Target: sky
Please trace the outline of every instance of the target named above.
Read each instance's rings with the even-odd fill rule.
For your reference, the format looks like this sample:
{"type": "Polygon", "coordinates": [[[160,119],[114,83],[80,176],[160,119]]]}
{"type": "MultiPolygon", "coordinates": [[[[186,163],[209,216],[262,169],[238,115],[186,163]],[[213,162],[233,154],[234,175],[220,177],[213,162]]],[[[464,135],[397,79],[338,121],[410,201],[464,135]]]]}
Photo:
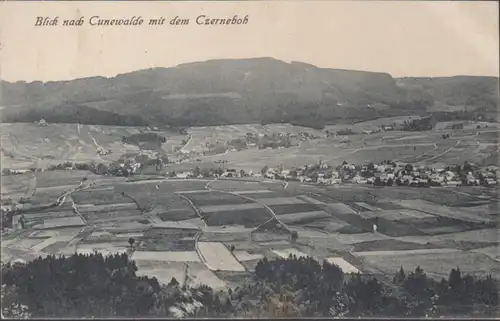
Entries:
{"type": "Polygon", "coordinates": [[[499,76],[499,19],[497,2],[365,1],[305,1],[171,2],[78,2],[3,2],[0,6],[0,77],[8,81],[43,81],[64,80],[94,76],[112,77],[117,74],[154,67],[169,67],[188,62],[227,58],[271,57],[286,61],[301,61],[321,67],[386,72],[395,77],[414,76],[418,77],[464,75],[499,76]],[[97,27],[87,25],[89,17],[97,15],[103,18],[125,18],[140,15],[146,24],[136,27],[97,27]],[[193,21],[200,15],[216,18],[248,15],[248,24],[235,26],[210,26],[198,25],[193,21]],[[85,25],[78,27],[74,26],[34,27],[37,16],[59,17],[59,21],[84,17],[85,25]],[[167,22],[176,16],[191,19],[188,26],[147,26],[147,20],[161,16],[165,17],[167,22]]]}

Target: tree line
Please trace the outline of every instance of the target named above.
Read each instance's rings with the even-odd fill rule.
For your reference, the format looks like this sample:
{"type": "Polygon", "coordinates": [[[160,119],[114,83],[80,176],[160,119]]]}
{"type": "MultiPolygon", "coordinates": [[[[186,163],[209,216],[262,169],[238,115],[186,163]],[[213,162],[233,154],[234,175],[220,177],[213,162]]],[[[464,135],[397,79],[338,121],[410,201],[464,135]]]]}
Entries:
{"type": "Polygon", "coordinates": [[[273,260],[263,259],[257,264],[253,279],[235,288],[229,288],[225,291],[213,289],[206,285],[192,284],[187,273],[184,280],[173,279],[166,285],[160,284],[155,277],[137,276],[137,266],[126,253],[106,256],[97,253],[89,255],[75,254],[68,257],[47,256],[24,264],[15,263],[2,266],[2,307],[4,316],[39,317],[227,317],[304,317],[409,316],[413,317],[467,315],[498,316],[499,295],[498,280],[490,276],[482,278],[462,273],[459,268],[452,269],[448,277],[437,281],[431,278],[419,267],[407,274],[402,267],[391,280],[384,277],[359,274],[345,274],[338,266],[325,261],[321,263],[313,259],[293,256],[273,260]]]}

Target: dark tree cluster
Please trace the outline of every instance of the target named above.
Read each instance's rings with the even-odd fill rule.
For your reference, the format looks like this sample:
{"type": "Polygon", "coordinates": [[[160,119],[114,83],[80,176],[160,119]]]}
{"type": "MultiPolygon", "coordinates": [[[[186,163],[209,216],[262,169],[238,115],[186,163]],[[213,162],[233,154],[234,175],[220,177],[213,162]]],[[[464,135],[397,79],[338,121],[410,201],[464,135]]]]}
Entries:
{"type": "Polygon", "coordinates": [[[476,312],[482,315],[491,315],[498,312],[499,298],[498,280],[491,277],[479,278],[469,275],[462,275],[458,268],[451,271],[448,279],[443,278],[440,282],[428,277],[420,267],[406,275],[403,268],[396,274],[392,282],[382,281],[373,276],[357,274],[345,275],[339,267],[325,261],[321,264],[311,258],[299,258],[291,256],[287,259],[279,259],[271,261],[264,259],[257,264],[255,272],[257,277],[267,283],[275,292],[279,293],[286,289],[296,294],[296,302],[303,316],[403,316],[421,317],[426,316],[448,316],[476,312]]]}
{"type": "MultiPolygon", "coordinates": [[[[185,280],[183,285],[173,277],[168,285],[160,285],[157,279],[144,276],[138,276],[135,262],[129,259],[127,254],[105,256],[96,253],[89,255],[74,254],[68,257],[49,256],[36,259],[26,264],[15,263],[2,266],[2,312],[5,317],[27,316],[32,317],[170,317],[220,316],[232,314],[236,311],[230,296],[224,295],[205,285],[189,287],[189,280],[185,280]]],[[[136,240],[129,239],[129,243],[132,247],[136,240]]]]}
{"type": "Polygon", "coordinates": [[[2,268],[2,281],[5,286],[16,286],[17,300],[28,307],[32,317],[55,317],[59,316],[82,317],[91,315],[97,317],[124,316],[147,316],[153,307],[155,294],[160,291],[160,286],[155,278],[141,277],[136,275],[137,268],[134,262],[129,260],[126,254],[104,257],[99,254],[87,256],[76,254],[68,258],[51,256],[36,259],[28,264],[20,266],[13,265],[2,268]]]}
{"type": "Polygon", "coordinates": [[[436,122],[434,118],[432,117],[423,117],[425,118],[421,118],[408,121],[404,121],[403,126],[403,130],[406,131],[424,131],[432,129],[436,122]]]}
{"type": "Polygon", "coordinates": [[[423,269],[418,267],[413,271],[406,275],[402,266],[400,270],[393,279],[394,284],[401,286],[409,295],[408,299],[414,300],[412,303],[415,315],[432,315],[436,316],[445,315],[470,315],[475,312],[487,316],[491,316],[498,312],[499,300],[499,286],[498,281],[490,276],[483,278],[479,278],[469,275],[463,275],[458,267],[451,270],[448,278],[443,278],[439,281],[427,277],[423,269]]]}
{"type": "MultiPolygon", "coordinates": [[[[98,253],[91,255],[73,255],[69,257],[50,256],[37,259],[26,264],[15,263],[2,266],[2,311],[4,316],[11,317],[27,314],[31,317],[252,317],[341,317],[384,316],[399,317],[452,316],[465,315],[498,316],[499,294],[498,280],[491,277],[481,278],[462,274],[459,268],[451,270],[449,277],[438,281],[428,277],[420,267],[406,274],[402,267],[391,280],[386,278],[360,274],[346,274],[336,265],[308,258],[291,256],[287,259],[259,260],[255,270],[255,278],[238,287],[222,291],[216,291],[205,285],[190,287],[188,273],[181,283],[173,277],[168,285],[160,285],[156,279],[137,275],[137,267],[126,254],[104,257],[98,253]]],[[[130,238],[129,243],[132,247],[135,242],[130,238]]]]}
{"type": "Polygon", "coordinates": [[[122,138],[122,142],[125,143],[131,144],[138,145],[141,143],[152,142],[159,142],[164,143],[166,142],[166,138],[156,133],[138,133],[140,134],[135,134],[128,136],[123,136],[122,138]]]}

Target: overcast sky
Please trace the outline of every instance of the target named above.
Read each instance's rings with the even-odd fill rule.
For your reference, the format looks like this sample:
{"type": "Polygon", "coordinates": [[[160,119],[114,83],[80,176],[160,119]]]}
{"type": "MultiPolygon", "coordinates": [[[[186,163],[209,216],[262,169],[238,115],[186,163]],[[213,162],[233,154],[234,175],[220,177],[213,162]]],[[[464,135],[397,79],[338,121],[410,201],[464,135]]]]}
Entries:
{"type": "Polygon", "coordinates": [[[11,81],[60,80],[94,76],[113,76],[117,74],[152,67],[170,67],[186,62],[224,58],[272,57],[287,61],[302,61],[322,67],[387,72],[395,77],[412,76],[486,75],[499,76],[499,47],[498,4],[494,2],[412,2],[313,1],[203,2],[72,2],[3,2],[0,7],[1,39],[2,45],[0,57],[2,79],[11,81]],[[91,16],[98,15],[104,18],[142,16],[146,20],[163,15],[168,21],[176,16],[192,18],[189,26],[170,26],[110,27],[33,27],[37,16],[59,16],[59,20],[66,18],[77,18],[83,15],[87,23],[91,16]],[[202,14],[215,18],[249,15],[249,24],[240,26],[198,26],[193,19],[202,14]]]}

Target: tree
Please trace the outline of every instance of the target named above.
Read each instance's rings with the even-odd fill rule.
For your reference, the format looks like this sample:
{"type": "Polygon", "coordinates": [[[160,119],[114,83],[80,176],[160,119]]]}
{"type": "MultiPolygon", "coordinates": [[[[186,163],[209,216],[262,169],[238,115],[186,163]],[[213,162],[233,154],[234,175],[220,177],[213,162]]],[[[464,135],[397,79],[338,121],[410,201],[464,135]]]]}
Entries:
{"type": "Polygon", "coordinates": [[[193,172],[193,176],[198,177],[201,173],[199,166],[196,166],[193,172]]]}
{"type": "Polygon", "coordinates": [[[406,275],[402,265],[401,267],[397,274],[394,276],[393,281],[396,284],[402,284],[406,279],[406,275]]]}
{"type": "Polygon", "coordinates": [[[246,175],[245,171],[242,169],[240,171],[240,177],[245,177],[246,175]]]}
{"type": "Polygon", "coordinates": [[[296,231],[292,231],[291,234],[291,238],[292,242],[295,242],[298,238],[298,232],[296,231]]]}
{"type": "Polygon", "coordinates": [[[107,166],[102,163],[99,163],[97,166],[96,170],[96,174],[101,175],[107,174],[108,170],[107,166]]]}
{"type": "Polygon", "coordinates": [[[179,286],[180,284],[175,277],[172,277],[171,281],[169,282],[168,286],[173,287],[179,286]]]}
{"type": "Polygon", "coordinates": [[[135,244],[135,239],[132,237],[131,236],[128,240],[128,242],[131,248],[133,248],[134,242],[135,244]]]}
{"type": "Polygon", "coordinates": [[[367,166],[367,168],[368,170],[373,172],[374,170],[375,172],[375,166],[373,162],[370,162],[367,166]]]}
{"type": "Polygon", "coordinates": [[[449,276],[448,282],[451,289],[458,289],[461,285],[462,283],[461,272],[459,268],[455,269],[452,269],[449,276]]]}
{"type": "Polygon", "coordinates": [[[269,168],[266,164],[261,170],[261,174],[264,175],[266,174],[269,169],[269,168]]]}
{"type": "Polygon", "coordinates": [[[412,164],[406,164],[404,168],[405,171],[408,172],[413,172],[413,168],[412,164]]]}
{"type": "Polygon", "coordinates": [[[465,161],[463,166],[462,168],[465,173],[468,173],[473,171],[473,169],[471,165],[471,164],[466,161],[465,161]]]}

